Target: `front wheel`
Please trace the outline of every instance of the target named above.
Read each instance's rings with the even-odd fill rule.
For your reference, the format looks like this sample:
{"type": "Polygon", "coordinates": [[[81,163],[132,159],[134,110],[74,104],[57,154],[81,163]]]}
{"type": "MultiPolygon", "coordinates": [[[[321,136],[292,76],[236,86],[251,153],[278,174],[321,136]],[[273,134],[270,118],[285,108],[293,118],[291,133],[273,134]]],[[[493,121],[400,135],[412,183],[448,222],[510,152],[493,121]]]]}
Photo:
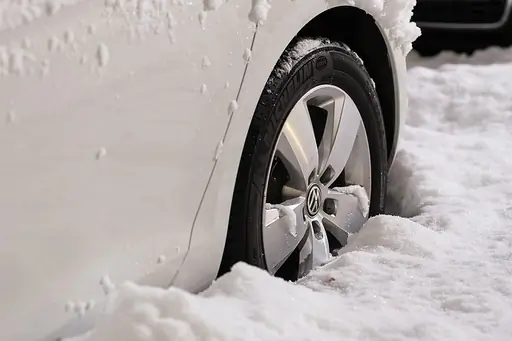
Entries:
{"type": "Polygon", "coordinates": [[[372,81],[358,56],[345,46],[324,41],[302,42],[283,56],[282,62],[293,65],[289,71],[278,63],[261,95],[245,144],[236,183],[225,250],[220,273],[227,272],[236,261],[243,261],[267,270],[272,274],[288,280],[294,280],[308,273],[312,268],[326,263],[338,249],[346,245],[348,235],[357,233],[369,216],[382,213],[384,209],[387,173],[387,154],[385,132],[381,110],[372,81]],[[317,46],[301,57],[296,58],[301,46],[309,46],[317,46]]]}

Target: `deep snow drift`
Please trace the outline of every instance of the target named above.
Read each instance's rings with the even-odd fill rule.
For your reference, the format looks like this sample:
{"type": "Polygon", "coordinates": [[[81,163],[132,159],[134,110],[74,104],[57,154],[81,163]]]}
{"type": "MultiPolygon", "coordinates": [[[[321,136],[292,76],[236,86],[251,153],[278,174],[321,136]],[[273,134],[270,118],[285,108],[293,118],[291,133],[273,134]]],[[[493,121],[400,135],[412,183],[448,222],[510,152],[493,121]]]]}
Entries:
{"type": "Polygon", "coordinates": [[[512,149],[512,64],[477,66],[462,64],[438,66],[432,59],[427,65],[437,65],[436,69],[416,67],[409,70],[410,113],[403,135],[403,141],[390,177],[390,208],[411,219],[388,216],[375,217],[366,224],[360,234],[351,238],[349,245],[340,257],[297,284],[287,283],[241,263],[198,296],[175,289],[164,290],[140,287],[130,284],[122,286],[112,306],[113,313],[103,318],[97,328],[84,339],[89,341],[196,340],[436,340],[493,340],[510,340],[512,333],[512,160],[509,156],[512,149]]]}

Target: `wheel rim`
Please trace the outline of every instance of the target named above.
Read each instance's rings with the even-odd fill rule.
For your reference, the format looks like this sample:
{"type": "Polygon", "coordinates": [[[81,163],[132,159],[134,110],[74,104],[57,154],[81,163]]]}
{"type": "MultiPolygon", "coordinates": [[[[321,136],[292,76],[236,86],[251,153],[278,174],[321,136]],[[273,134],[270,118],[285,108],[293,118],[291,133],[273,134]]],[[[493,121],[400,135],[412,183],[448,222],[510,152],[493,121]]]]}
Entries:
{"type": "Polygon", "coordinates": [[[274,149],[272,165],[267,176],[264,199],[265,203],[263,211],[263,243],[267,268],[270,273],[289,279],[301,277],[317,266],[323,265],[331,259],[334,250],[346,244],[348,235],[357,232],[368,218],[368,207],[371,191],[371,163],[368,139],[360,113],[350,96],[340,88],[330,85],[322,85],[312,89],[297,102],[289,113],[274,149]]]}

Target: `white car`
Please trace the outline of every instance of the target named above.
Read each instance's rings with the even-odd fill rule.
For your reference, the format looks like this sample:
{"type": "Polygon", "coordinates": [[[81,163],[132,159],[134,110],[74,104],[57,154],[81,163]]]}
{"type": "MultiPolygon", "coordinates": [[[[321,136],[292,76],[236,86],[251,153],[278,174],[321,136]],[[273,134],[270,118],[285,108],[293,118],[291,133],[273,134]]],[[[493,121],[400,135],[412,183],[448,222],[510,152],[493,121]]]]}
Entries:
{"type": "Polygon", "coordinates": [[[144,0],[93,0],[87,1],[5,2],[0,23],[0,109],[5,115],[0,128],[0,341],[59,340],[88,330],[115,285],[129,280],[145,285],[166,287],[172,285],[197,293],[237,262],[244,261],[290,281],[327,262],[346,242],[348,235],[357,232],[368,217],[384,212],[387,172],[393,159],[406,107],[404,58],[414,34],[407,33],[411,9],[398,0],[399,6],[378,9],[367,1],[319,0],[248,1],[144,0]]]}

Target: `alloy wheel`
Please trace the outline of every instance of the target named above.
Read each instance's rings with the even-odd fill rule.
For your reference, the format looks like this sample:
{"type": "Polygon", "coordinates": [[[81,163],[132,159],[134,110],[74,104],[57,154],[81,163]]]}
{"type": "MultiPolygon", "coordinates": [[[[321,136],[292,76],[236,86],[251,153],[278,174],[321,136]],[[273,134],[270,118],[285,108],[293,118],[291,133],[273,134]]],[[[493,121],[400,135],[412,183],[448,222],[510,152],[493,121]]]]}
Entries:
{"type": "Polygon", "coordinates": [[[300,277],[306,274],[313,268],[327,263],[335,251],[346,244],[349,235],[357,232],[368,218],[368,206],[371,190],[371,164],[369,143],[363,122],[357,106],[347,93],[338,87],[330,85],[320,85],[310,90],[294,105],[285,122],[273,153],[273,161],[268,173],[264,196],[265,204],[263,211],[263,244],[267,268],[270,273],[278,276],[293,267],[296,276],[300,277]]]}

